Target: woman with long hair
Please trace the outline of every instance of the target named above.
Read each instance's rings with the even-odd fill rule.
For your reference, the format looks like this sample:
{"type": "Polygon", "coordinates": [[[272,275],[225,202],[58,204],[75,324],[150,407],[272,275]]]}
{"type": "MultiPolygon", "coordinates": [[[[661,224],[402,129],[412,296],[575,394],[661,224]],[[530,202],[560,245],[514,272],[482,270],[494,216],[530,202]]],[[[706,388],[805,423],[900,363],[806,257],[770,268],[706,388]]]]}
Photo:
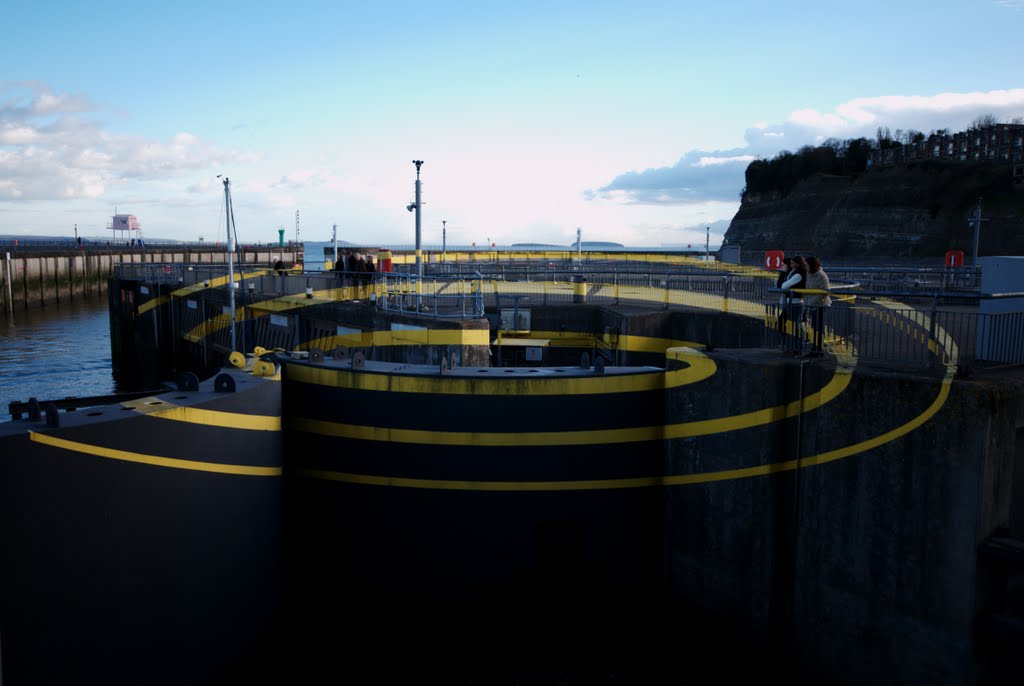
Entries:
{"type": "Polygon", "coordinates": [[[807,259],[807,267],[806,288],[826,292],[822,293],[806,294],[804,298],[805,306],[810,308],[812,331],[812,347],[809,356],[818,357],[823,354],[823,343],[826,315],[831,305],[831,299],[827,292],[831,290],[830,281],[827,274],[822,268],[821,261],[816,257],[812,256],[807,259]]]}

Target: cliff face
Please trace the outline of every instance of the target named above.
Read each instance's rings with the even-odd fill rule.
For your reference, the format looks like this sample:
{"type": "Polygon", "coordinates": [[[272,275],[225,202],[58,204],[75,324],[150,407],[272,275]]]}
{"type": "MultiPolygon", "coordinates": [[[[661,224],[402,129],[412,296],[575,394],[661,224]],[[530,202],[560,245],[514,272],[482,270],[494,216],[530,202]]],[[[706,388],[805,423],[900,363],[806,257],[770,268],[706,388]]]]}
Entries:
{"type": "Polygon", "coordinates": [[[1024,189],[1014,190],[1011,165],[948,163],[920,163],[903,167],[866,172],[855,177],[819,176],[807,178],[785,197],[745,197],[724,238],[747,251],[779,249],[833,256],[925,257],[942,255],[949,249],[962,249],[970,257],[973,249],[973,228],[969,222],[981,197],[983,218],[978,254],[1024,254],[1024,189]]]}

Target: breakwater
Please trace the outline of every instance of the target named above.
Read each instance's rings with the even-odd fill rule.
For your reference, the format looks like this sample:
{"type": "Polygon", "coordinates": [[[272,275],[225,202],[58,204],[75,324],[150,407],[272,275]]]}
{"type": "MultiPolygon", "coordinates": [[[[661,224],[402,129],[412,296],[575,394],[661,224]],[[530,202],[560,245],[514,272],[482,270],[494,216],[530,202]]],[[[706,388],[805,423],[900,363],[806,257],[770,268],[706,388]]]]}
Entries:
{"type": "MultiPolygon", "coordinates": [[[[9,315],[25,309],[98,298],[105,293],[115,266],[121,264],[177,264],[224,265],[228,261],[226,248],[218,246],[197,247],[191,246],[99,246],[92,244],[81,248],[48,247],[44,248],[0,246],[0,301],[3,313],[9,315]]],[[[302,261],[302,247],[246,246],[237,252],[236,260],[240,264],[260,264],[270,267],[277,258],[290,265],[302,261]]]]}

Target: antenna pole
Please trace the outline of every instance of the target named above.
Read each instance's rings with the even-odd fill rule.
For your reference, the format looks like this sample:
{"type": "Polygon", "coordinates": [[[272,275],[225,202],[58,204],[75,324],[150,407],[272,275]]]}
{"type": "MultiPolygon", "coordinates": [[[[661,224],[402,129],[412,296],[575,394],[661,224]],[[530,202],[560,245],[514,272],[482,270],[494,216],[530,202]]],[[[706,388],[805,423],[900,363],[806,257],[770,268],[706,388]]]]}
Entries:
{"type": "Polygon", "coordinates": [[[228,238],[228,271],[229,279],[228,284],[231,327],[230,333],[231,349],[233,352],[237,350],[236,345],[236,333],[235,324],[236,320],[235,305],[234,254],[235,247],[231,221],[232,215],[231,208],[230,185],[229,178],[225,177],[223,182],[225,190],[226,221],[228,238]]]}

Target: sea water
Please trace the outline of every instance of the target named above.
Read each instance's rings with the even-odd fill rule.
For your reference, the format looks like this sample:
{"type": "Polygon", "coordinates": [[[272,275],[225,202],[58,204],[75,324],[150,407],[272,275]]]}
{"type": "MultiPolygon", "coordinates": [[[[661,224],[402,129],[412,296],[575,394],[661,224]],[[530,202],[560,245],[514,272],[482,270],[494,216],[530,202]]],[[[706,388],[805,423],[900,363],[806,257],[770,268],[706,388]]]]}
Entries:
{"type": "MultiPolygon", "coordinates": [[[[108,304],[105,296],[36,308],[17,310],[9,317],[0,312],[0,422],[10,418],[9,403],[35,398],[41,402],[74,397],[84,397],[111,394],[125,389],[118,389],[113,375],[108,304]]],[[[322,271],[324,264],[324,242],[310,242],[305,244],[304,268],[308,271],[322,271]]]]}
{"type": "Polygon", "coordinates": [[[117,391],[113,375],[107,298],[102,297],[16,311],[10,316],[0,314],[0,419],[9,419],[8,404],[14,401],[26,401],[33,397],[40,401],[110,394],[117,391]]]}

